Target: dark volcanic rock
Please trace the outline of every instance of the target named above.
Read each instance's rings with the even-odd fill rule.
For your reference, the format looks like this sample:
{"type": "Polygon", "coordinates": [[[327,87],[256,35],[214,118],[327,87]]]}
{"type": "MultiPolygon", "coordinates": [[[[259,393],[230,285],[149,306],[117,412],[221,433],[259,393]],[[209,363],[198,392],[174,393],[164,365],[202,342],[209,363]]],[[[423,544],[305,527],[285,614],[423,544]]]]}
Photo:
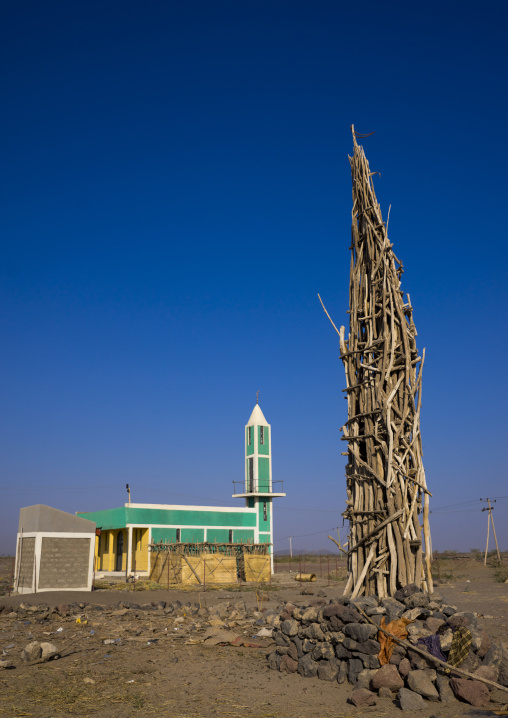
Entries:
{"type": "Polygon", "coordinates": [[[350,651],[356,650],[357,646],[358,645],[356,641],[346,636],[347,637],[344,637],[342,644],[343,642],[344,647],[350,651]]]}
{"type": "Polygon", "coordinates": [[[339,604],[331,604],[323,609],[323,613],[324,617],[336,616],[344,623],[351,623],[358,622],[362,620],[361,614],[352,608],[339,604]]]}
{"type": "Polygon", "coordinates": [[[403,602],[405,598],[406,598],[414,594],[420,592],[416,584],[412,583],[413,584],[408,584],[394,594],[394,598],[398,601],[403,602]]]}
{"type": "Polygon", "coordinates": [[[296,645],[292,642],[288,648],[288,650],[287,655],[292,659],[295,661],[298,661],[299,657],[296,645]]]}
{"type": "Polygon", "coordinates": [[[429,604],[430,600],[427,594],[419,593],[415,593],[410,596],[404,599],[404,603],[408,609],[411,609],[420,607],[425,608],[429,604]]]}
{"type": "Polygon", "coordinates": [[[346,660],[352,657],[352,653],[342,644],[344,643],[339,643],[335,645],[335,654],[337,658],[342,660],[346,660]]]}
{"type": "Polygon", "coordinates": [[[297,635],[299,628],[299,623],[293,619],[289,619],[282,622],[281,626],[281,630],[284,635],[291,637],[297,635]]]}
{"type": "Polygon", "coordinates": [[[406,688],[401,688],[398,693],[397,697],[400,704],[400,706],[403,711],[409,711],[411,712],[425,708],[425,702],[422,697],[422,696],[406,688]]]}
{"type": "Polygon", "coordinates": [[[291,673],[295,673],[298,669],[298,662],[288,655],[281,656],[279,670],[282,672],[291,673]]]}
{"type": "Polygon", "coordinates": [[[278,670],[280,664],[281,658],[281,656],[274,651],[268,655],[268,665],[270,669],[274,670],[278,670]]]}
{"type": "Polygon", "coordinates": [[[332,681],[336,679],[339,671],[340,664],[338,660],[332,657],[330,660],[324,660],[319,662],[318,672],[318,676],[319,680],[332,681]]]}
{"type": "Polygon", "coordinates": [[[337,677],[337,681],[340,685],[346,681],[348,674],[348,662],[345,661],[341,661],[339,667],[339,671],[337,677]]]}
{"type": "Polygon", "coordinates": [[[476,627],[477,622],[476,618],[473,613],[465,612],[457,612],[449,617],[447,621],[450,626],[455,629],[462,626],[467,627],[476,627]]]}
{"type": "Polygon", "coordinates": [[[330,627],[331,627],[333,631],[337,631],[341,629],[344,625],[344,623],[340,618],[336,616],[332,616],[329,620],[330,627]]]}
{"type": "Polygon", "coordinates": [[[302,635],[306,638],[317,641],[325,641],[325,636],[321,628],[319,623],[312,623],[306,628],[305,628],[302,635]]]}
{"type": "Polygon", "coordinates": [[[439,701],[439,694],[432,682],[427,671],[423,670],[416,670],[410,672],[407,677],[407,682],[410,689],[415,692],[418,693],[428,700],[433,701],[439,701]]]}
{"type": "Polygon", "coordinates": [[[312,651],[313,651],[316,646],[316,642],[314,642],[308,639],[304,639],[301,641],[302,649],[303,653],[308,653],[312,651]]]}
{"type": "Polygon", "coordinates": [[[406,650],[403,646],[395,645],[392,652],[389,662],[390,663],[398,666],[403,658],[405,658],[407,654],[406,650]]]}
{"type": "Polygon", "coordinates": [[[449,682],[449,678],[441,674],[437,675],[436,683],[440,698],[441,702],[449,702],[454,700],[454,695],[450,687],[449,682]]]}
{"type": "Polygon", "coordinates": [[[379,642],[373,639],[369,639],[365,641],[357,644],[356,650],[362,653],[373,655],[378,655],[380,651],[381,647],[379,642]]]}
{"type": "Polygon", "coordinates": [[[502,646],[493,643],[486,653],[483,660],[483,665],[494,665],[499,666],[501,661],[503,658],[503,653],[502,646]]]}
{"type": "Polygon", "coordinates": [[[287,636],[282,633],[278,631],[273,635],[273,639],[278,646],[283,646],[288,647],[290,644],[290,640],[287,636]]]}
{"type": "Polygon", "coordinates": [[[490,695],[486,685],[478,681],[456,678],[452,678],[450,681],[450,685],[456,697],[476,707],[486,707],[490,701],[490,695]]]}
{"type": "Polygon", "coordinates": [[[365,688],[360,688],[355,690],[354,690],[348,700],[352,704],[357,708],[362,707],[366,707],[371,706],[376,704],[378,700],[378,696],[374,693],[365,688]]]}
{"type": "Polygon", "coordinates": [[[492,641],[490,637],[486,632],[487,631],[481,630],[481,643],[480,647],[477,652],[479,658],[483,659],[488,651],[492,645],[492,641]]]}
{"type": "Polygon", "coordinates": [[[448,605],[444,605],[441,609],[441,613],[448,617],[451,616],[456,613],[457,609],[453,607],[448,605]]]}
{"type": "Polygon", "coordinates": [[[387,687],[392,691],[396,691],[404,686],[404,682],[399,673],[396,666],[389,664],[385,664],[376,673],[372,679],[372,689],[377,690],[383,686],[387,687]]]}
{"type": "Polygon", "coordinates": [[[313,660],[310,654],[307,654],[298,660],[298,673],[304,677],[312,677],[317,675],[319,666],[317,662],[313,660]]]}
{"type": "Polygon", "coordinates": [[[331,659],[335,657],[334,648],[330,643],[322,642],[317,644],[311,655],[314,660],[319,660],[323,659],[327,660],[331,659]]]}
{"type": "Polygon", "coordinates": [[[376,635],[377,635],[377,628],[367,623],[350,623],[343,628],[344,634],[359,643],[364,642],[376,635]]]}
{"type": "Polygon", "coordinates": [[[293,636],[295,637],[292,637],[291,641],[294,645],[297,651],[297,655],[298,659],[302,657],[304,652],[303,651],[302,643],[301,639],[297,636],[293,636]]]}
{"type": "Polygon", "coordinates": [[[394,598],[387,597],[380,600],[380,605],[386,609],[389,619],[392,620],[396,618],[399,618],[406,609],[406,607],[403,603],[399,601],[394,598]]]}
{"type": "Polygon", "coordinates": [[[411,665],[408,659],[403,657],[398,665],[398,670],[402,678],[406,678],[409,673],[411,669],[411,665]]]}
{"type": "Polygon", "coordinates": [[[359,673],[363,670],[364,667],[362,662],[358,659],[354,658],[351,658],[348,663],[348,679],[351,684],[355,684],[359,673]]]}
{"type": "MultiPolygon", "coordinates": [[[[498,677],[497,682],[506,687],[508,687],[508,657],[504,654],[501,660],[498,665],[498,677]]],[[[487,666],[483,667],[487,669],[487,666]]]]}

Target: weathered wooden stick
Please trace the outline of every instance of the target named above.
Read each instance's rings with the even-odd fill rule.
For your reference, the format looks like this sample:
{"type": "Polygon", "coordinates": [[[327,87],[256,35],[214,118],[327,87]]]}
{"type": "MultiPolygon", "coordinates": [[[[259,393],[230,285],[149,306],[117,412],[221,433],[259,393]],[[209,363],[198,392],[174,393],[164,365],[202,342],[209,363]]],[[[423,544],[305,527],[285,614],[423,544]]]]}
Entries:
{"type": "Polygon", "coordinates": [[[401,509],[390,517],[386,519],[382,522],[374,529],[368,534],[362,537],[362,538],[359,542],[349,549],[348,553],[350,553],[357,549],[362,543],[366,541],[380,531],[384,527],[388,524],[395,520],[402,514],[403,510],[401,509]]]}

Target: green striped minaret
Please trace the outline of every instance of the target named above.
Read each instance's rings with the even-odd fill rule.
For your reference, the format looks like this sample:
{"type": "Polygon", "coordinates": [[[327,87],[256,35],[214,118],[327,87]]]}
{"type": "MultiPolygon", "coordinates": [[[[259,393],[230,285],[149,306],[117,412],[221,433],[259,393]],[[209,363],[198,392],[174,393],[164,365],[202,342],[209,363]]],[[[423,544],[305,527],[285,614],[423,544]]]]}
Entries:
{"type": "MultiPolygon", "coordinates": [[[[256,508],[257,521],[256,542],[273,544],[273,518],[272,501],[274,497],[284,497],[285,493],[274,493],[272,483],[272,454],[271,427],[264,416],[260,407],[257,402],[245,427],[245,479],[244,492],[233,495],[237,497],[245,497],[247,508],[256,508]]],[[[272,556],[272,572],[273,570],[273,546],[269,549],[272,556]]]]}

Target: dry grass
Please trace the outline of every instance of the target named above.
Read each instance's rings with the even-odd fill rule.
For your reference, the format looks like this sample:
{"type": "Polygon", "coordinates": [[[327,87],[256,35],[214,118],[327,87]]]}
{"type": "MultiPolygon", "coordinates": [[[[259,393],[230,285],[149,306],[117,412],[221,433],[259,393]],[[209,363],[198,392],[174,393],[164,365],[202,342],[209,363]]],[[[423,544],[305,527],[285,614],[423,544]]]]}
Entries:
{"type": "MultiPolygon", "coordinates": [[[[164,586],[157,582],[153,581],[148,580],[140,580],[135,583],[131,582],[127,583],[127,582],[114,581],[110,582],[104,580],[96,581],[95,586],[95,590],[122,591],[144,591],[163,590],[167,590],[167,586],[164,586]]],[[[174,589],[176,586],[172,586],[174,589]]]]}
{"type": "Polygon", "coordinates": [[[157,582],[148,580],[140,580],[135,583],[136,584],[116,581],[110,582],[103,580],[95,582],[95,590],[105,590],[119,592],[155,591],[160,590],[176,589],[180,592],[187,592],[191,593],[202,592],[206,587],[206,591],[216,591],[239,592],[248,591],[255,592],[259,590],[266,591],[275,591],[281,588],[277,585],[266,582],[241,584],[237,583],[231,584],[210,584],[206,583],[206,586],[195,584],[168,584],[163,585],[157,582]]]}

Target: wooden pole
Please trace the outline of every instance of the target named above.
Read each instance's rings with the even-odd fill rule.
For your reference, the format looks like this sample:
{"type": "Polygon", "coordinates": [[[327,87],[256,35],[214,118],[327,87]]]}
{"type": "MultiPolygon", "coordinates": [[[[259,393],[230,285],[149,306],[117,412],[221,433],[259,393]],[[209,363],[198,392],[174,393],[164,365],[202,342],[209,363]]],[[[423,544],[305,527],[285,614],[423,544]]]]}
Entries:
{"type": "Polygon", "coordinates": [[[8,594],[10,598],[10,596],[13,588],[14,574],[15,564],[15,557],[13,557],[12,561],[11,576],[9,584],[8,594]]]}
{"type": "Polygon", "coordinates": [[[493,516],[492,511],[493,511],[493,507],[491,507],[490,502],[489,500],[489,510],[493,533],[495,541],[497,554],[499,563],[501,563],[501,559],[500,554],[495,528],[493,516]]]}
{"type": "MultiPolygon", "coordinates": [[[[488,546],[489,540],[490,519],[490,510],[487,514],[487,535],[486,548],[484,558],[484,565],[488,564],[487,563],[488,546]]],[[[481,510],[485,510],[487,509],[483,509],[481,510]]]]}
{"type": "Polygon", "coordinates": [[[493,512],[494,508],[491,503],[496,503],[496,500],[487,498],[485,499],[479,499],[489,505],[481,510],[483,511],[487,511],[487,538],[485,554],[484,559],[484,565],[487,565],[487,561],[489,538],[489,533],[490,521],[492,524],[493,533],[495,541],[498,561],[501,564],[501,559],[494,522],[493,516],[493,512]]]}

